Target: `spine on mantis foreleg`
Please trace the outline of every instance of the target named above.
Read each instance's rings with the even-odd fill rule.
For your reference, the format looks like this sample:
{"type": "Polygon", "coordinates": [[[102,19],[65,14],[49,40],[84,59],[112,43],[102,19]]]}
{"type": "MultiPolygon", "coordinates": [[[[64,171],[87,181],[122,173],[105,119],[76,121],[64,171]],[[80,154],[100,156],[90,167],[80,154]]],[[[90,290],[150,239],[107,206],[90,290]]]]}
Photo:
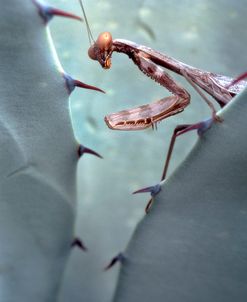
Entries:
{"type": "MultiPolygon", "coordinates": [[[[0,182],[0,301],[22,302],[33,301],[37,302],[56,301],[57,294],[66,262],[70,252],[74,234],[75,206],[75,175],[78,156],[78,144],[74,138],[69,112],[68,91],[81,84],[61,72],[59,64],[46,24],[53,14],[60,14],[60,11],[53,10],[37,1],[25,0],[10,0],[0,2],[0,55],[1,59],[0,68],[0,93],[1,97],[0,108],[0,139],[1,143],[0,156],[1,175],[0,182]]],[[[79,150],[80,155],[91,150],[81,146],[79,150]]]]}
{"type": "Polygon", "coordinates": [[[247,225],[246,221],[247,205],[246,201],[247,191],[246,181],[247,177],[247,159],[246,155],[247,145],[246,137],[247,89],[227,104],[219,115],[223,119],[223,123],[216,123],[200,137],[195,147],[179,168],[161,185],[161,190],[155,197],[155,204],[138,226],[125,253],[121,257],[121,269],[114,302],[158,301],[176,302],[185,301],[245,301],[247,294],[246,284],[247,280],[247,250],[246,239],[247,225]]]}

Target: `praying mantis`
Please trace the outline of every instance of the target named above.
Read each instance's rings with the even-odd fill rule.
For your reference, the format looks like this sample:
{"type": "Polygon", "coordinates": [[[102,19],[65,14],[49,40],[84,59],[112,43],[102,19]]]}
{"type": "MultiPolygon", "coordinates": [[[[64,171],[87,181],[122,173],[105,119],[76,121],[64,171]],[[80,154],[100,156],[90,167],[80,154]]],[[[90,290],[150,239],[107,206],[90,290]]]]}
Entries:
{"type": "MultiPolygon", "coordinates": [[[[112,35],[108,32],[104,32],[99,35],[95,42],[88,24],[81,0],[79,0],[83,11],[87,27],[89,39],[91,45],[87,53],[91,59],[99,62],[104,69],[109,69],[111,66],[111,57],[114,52],[126,54],[143,73],[170,91],[173,95],[157,101],[131,109],[125,110],[110,114],[105,117],[105,122],[110,129],[127,131],[142,130],[151,127],[157,127],[157,123],[164,119],[181,112],[190,104],[190,94],[171,77],[165,70],[165,68],[184,77],[202,97],[212,110],[212,117],[207,120],[193,124],[179,125],[174,129],[161,178],[161,183],[155,186],[145,188],[134,192],[137,193],[150,192],[152,196],[156,195],[161,189],[161,184],[165,180],[174,145],[177,137],[184,133],[193,130],[197,130],[200,135],[209,128],[214,121],[218,122],[222,121],[217,115],[213,104],[204,93],[205,92],[212,96],[222,108],[247,86],[246,78],[247,74],[244,74],[235,80],[229,77],[206,71],[193,67],[146,46],[140,45],[130,41],[122,39],[112,39],[112,35]]],[[[146,208],[146,213],[149,209],[153,201],[153,197],[149,202],[146,208]]]]}

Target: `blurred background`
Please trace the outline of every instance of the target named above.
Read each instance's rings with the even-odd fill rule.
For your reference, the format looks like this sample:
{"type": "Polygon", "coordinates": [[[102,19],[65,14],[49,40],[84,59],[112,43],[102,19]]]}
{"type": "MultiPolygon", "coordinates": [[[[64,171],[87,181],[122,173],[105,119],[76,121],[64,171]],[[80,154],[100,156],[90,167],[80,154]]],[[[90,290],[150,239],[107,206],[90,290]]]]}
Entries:
{"type": "MultiPolygon", "coordinates": [[[[158,130],[148,129],[144,131],[128,132],[111,131],[104,123],[104,116],[110,113],[147,103],[168,96],[169,92],[142,74],[129,58],[122,54],[114,53],[111,70],[103,70],[98,63],[89,59],[87,52],[89,45],[85,23],[55,18],[49,25],[59,57],[66,72],[86,83],[100,87],[106,91],[105,95],[96,92],[76,89],[70,99],[71,116],[76,137],[80,143],[100,153],[104,157],[103,161],[90,155],[83,156],[78,163],[78,207],[75,234],[81,237],[89,250],[86,254],[75,248],[71,255],[64,279],[60,302],[74,301],[103,302],[110,302],[117,280],[118,266],[104,273],[103,269],[116,254],[124,250],[137,224],[144,215],[144,209],[149,196],[144,194],[132,195],[133,190],[159,183],[168,146],[173,129],[177,124],[193,123],[208,117],[211,113],[200,97],[184,79],[173,74],[174,78],[189,91],[192,97],[191,105],[185,111],[158,124],[158,130]]],[[[247,0],[200,0],[196,1],[190,0],[175,1],[141,0],[104,0],[92,1],[84,0],[84,5],[95,40],[100,32],[111,31],[113,38],[124,38],[148,46],[193,66],[210,71],[234,77],[247,70],[246,48],[247,36],[246,26],[247,0]]],[[[191,133],[178,138],[169,171],[169,175],[183,159],[196,141],[196,133],[191,133]]],[[[46,0],[51,4],[59,8],[82,15],[78,0],[46,0]]]]}

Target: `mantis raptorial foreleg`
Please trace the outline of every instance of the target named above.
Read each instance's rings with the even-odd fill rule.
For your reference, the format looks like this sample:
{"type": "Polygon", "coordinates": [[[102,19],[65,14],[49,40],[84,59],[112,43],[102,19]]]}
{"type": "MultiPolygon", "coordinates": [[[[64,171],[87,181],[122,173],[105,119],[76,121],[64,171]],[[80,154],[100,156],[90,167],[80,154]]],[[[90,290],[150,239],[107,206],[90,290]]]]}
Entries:
{"type": "Polygon", "coordinates": [[[162,99],[152,103],[126,111],[121,111],[115,114],[114,113],[105,117],[105,120],[109,128],[119,130],[141,130],[148,127],[153,126],[158,122],[163,119],[176,114],[182,111],[189,104],[190,100],[190,96],[188,92],[182,87],[178,84],[160,67],[156,65],[141,53],[134,53],[132,59],[143,73],[146,74],[155,81],[173,93],[173,95],[162,99]]]}
{"type": "Polygon", "coordinates": [[[213,118],[210,118],[210,119],[200,122],[193,124],[189,124],[177,125],[173,132],[173,134],[170,141],[169,148],[167,154],[163,171],[161,178],[161,182],[157,185],[148,187],[135,191],[133,194],[141,193],[150,192],[152,197],[147,204],[145,211],[147,213],[151,207],[154,200],[154,196],[158,194],[161,190],[161,186],[162,186],[166,177],[171,157],[175,143],[177,137],[181,135],[190,131],[197,130],[198,134],[198,135],[202,135],[204,132],[210,128],[213,122],[213,118]]]}

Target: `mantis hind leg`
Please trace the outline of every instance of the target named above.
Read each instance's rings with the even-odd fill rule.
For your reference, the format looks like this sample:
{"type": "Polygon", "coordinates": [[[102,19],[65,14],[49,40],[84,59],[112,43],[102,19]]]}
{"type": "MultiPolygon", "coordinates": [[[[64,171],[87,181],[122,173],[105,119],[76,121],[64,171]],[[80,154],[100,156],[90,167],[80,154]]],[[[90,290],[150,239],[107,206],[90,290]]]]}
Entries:
{"type": "Polygon", "coordinates": [[[154,201],[154,197],[161,191],[161,188],[166,178],[169,165],[174,147],[177,137],[185,133],[189,132],[193,130],[197,130],[198,135],[200,136],[206,131],[210,128],[214,120],[211,118],[204,121],[193,124],[187,124],[179,125],[174,129],[173,134],[170,141],[168,152],[166,156],[165,164],[161,178],[161,182],[158,184],[154,186],[147,187],[134,192],[134,194],[139,193],[141,193],[150,192],[152,197],[147,204],[145,211],[147,214],[154,201]]]}
{"type": "Polygon", "coordinates": [[[201,135],[207,130],[211,127],[213,120],[212,118],[207,120],[193,124],[187,124],[177,125],[173,132],[173,134],[170,141],[168,152],[166,158],[164,167],[161,179],[162,182],[166,177],[171,157],[177,137],[185,133],[189,132],[193,130],[197,130],[199,136],[200,135],[201,135]]]}
{"type": "Polygon", "coordinates": [[[231,82],[227,87],[227,89],[228,89],[242,81],[246,79],[247,77],[247,72],[244,73],[240,75],[231,82]]]}
{"type": "Polygon", "coordinates": [[[222,119],[218,116],[217,116],[216,112],[217,112],[214,105],[202,91],[193,81],[189,75],[186,71],[181,70],[181,73],[184,77],[197,92],[202,98],[206,103],[208,105],[212,112],[212,118],[213,120],[218,122],[222,122],[222,119]]]}

